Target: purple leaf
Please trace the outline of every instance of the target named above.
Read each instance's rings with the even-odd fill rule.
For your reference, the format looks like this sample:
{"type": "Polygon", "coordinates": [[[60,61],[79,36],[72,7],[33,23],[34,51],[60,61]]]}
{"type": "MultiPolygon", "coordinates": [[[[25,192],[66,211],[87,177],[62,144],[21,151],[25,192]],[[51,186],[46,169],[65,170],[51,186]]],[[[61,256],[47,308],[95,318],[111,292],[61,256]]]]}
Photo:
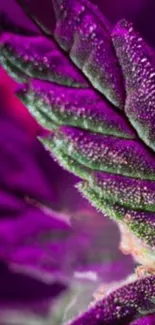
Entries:
{"type": "MultiPolygon", "coordinates": [[[[54,84],[39,80],[33,79],[30,84],[20,90],[18,94],[35,116],[44,126],[54,130],[55,134],[50,135],[47,139],[42,140],[45,145],[52,151],[58,161],[69,170],[88,181],[84,195],[90,199],[102,212],[109,212],[115,219],[119,219],[121,213],[124,221],[136,235],[142,239],[149,245],[154,246],[153,231],[150,231],[152,225],[148,225],[145,221],[151,211],[154,212],[154,202],[153,183],[147,180],[154,180],[154,162],[153,155],[144,144],[139,141],[122,112],[122,116],[114,111],[113,107],[108,105],[106,101],[102,102],[101,96],[90,88],[86,89],[77,89],[54,84]],[[143,208],[144,215],[139,217],[141,221],[144,221],[145,231],[141,231],[141,227],[136,227],[133,210],[138,211],[143,208]],[[126,213],[122,208],[130,208],[130,213],[133,218],[131,225],[125,217],[126,213]],[[93,170],[103,171],[98,178],[97,173],[92,173],[93,170]],[[73,126],[73,128],[64,126],[58,129],[58,126],[65,124],[73,126]],[[99,134],[89,133],[92,131],[105,134],[104,136],[99,134]],[[113,173],[108,178],[105,173],[113,173]],[[112,199],[112,206],[110,210],[109,203],[112,199]],[[88,132],[80,128],[88,129],[88,132]],[[120,174],[123,176],[117,176],[114,174],[120,174]],[[96,105],[98,110],[96,115],[96,105]],[[116,211],[114,205],[117,204],[116,211]],[[102,186],[104,182],[104,188],[102,186]]],[[[13,56],[9,64],[13,62],[13,57],[22,52],[20,48],[22,42],[22,38],[18,36],[18,40],[19,50],[15,47],[12,53],[13,56]]],[[[25,48],[21,57],[21,68],[23,65],[24,61],[25,48]]],[[[7,43],[11,45],[11,40],[9,36],[7,43]]],[[[16,68],[19,63],[14,63],[16,68]]],[[[44,37],[41,42],[44,44],[44,37]]],[[[152,250],[148,255],[152,254],[152,250]]]]}
{"type": "Polygon", "coordinates": [[[70,325],[114,325],[123,325],[128,323],[135,319],[140,318],[145,315],[155,312],[155,306],[154,302],[155,296],[155,276],[150,277],[135,281],[135,282],[127,284],[111,293],[106,296],[95,305],[82,315],[77,318],[70,323],[70,325]]]}
{"type": "Polygon", "coordinates": [[[74,128],[66,126],[58,128],[55,132],[55,136],[52,141],[57,148],[61,149],[78,162],[86,167],[90,168],[94,170],[109,172],[144,179],[155,180],[155,167],[153,154],[142,144],[137,140],[130,140],[117,137],[97,134],[86,131],[79,128],[74,128]]]}
{"type": "Polygon", "coordinates": [[[122,68],[125,80],[127,95],[125,107],[125,112],[129,119],[131,123],[137,131],[141,139],[149,146],[154,150],[155,148],[154,144],[155,142],[155,130],[154,126],[155,122],[155,115],[154,111],[155,99],[155,52],[151,49],[134,29],[132,24],[122,19],[115,27],[112,34],[113,39],[113,43],[115,47],[116,53],[122,68]]]}
{"type": "Polygon", "coordinates": [[[88,78],[96,89],[97,89],[111,101],[112,103],[120,108],[124,105],[124,94],[125,96],[121,70],[117,62],[111,41],[110,33],[111,29],[109,22],[101,15],[96,6],[91,5],[89,1],[85,0],[81,0],[77,2],[74,2],[70,0],[53,0],[53,4],[56,14],[56,19],[57,21],[54,35],[57,41],[63,49],[69,53],[72,60],[83,72],[88,78]]]}
{"type": "Polygon", "coordinates": [[[45,172],[39,164],[37,160],[36,151],[38,140],[31,140],[28,136],[19,126],[14,123],[12,123],[11,119],[1,116],[0,125],[0,145],[1,149],[0,156],[0,182],[5,190],[11,193],[15,196],[19,198],[19,200],[23,200],[23,197],[27,197],[36,200],[40,202],[44,202],[48,203],[53,201],[54,195],[53,189],[45,172]]]}
{"type": "Polygon", "coordinates": [[[61,84],[68,86],[77,87],[88,87],[88,83],[83,76],[70,62],[67,57],[62,54],[61,53],[54,42],[42,36],[22,36],[14,34],[8,33],[3,33],[0,41],[1,55],[1,59],[8,61],[8,64],[13,61],[16,68],[20,70],[22,73],[27,75],[27,78],[30,77],[43,79],[61,84]]]}

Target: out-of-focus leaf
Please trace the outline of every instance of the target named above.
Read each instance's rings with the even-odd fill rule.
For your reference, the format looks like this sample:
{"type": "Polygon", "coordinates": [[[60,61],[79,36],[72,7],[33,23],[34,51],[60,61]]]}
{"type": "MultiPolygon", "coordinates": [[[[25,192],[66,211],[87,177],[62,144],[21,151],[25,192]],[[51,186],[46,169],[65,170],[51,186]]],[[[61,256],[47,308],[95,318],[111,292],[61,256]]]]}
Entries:
{"type": "Polygon", "coordinates": [[[155,321],[155,315],[149,315],[151,316],[144,317],[141,319],[139,319],[129,324],[130,325],[147,325],[145,324],[150,325],[154,325],[155,321]]]}
{"type": "Polygon", "coordinates": [[[36,304],[41,305],[44,300],[47,301],[51,299],[56,298],[62,291],[66,289],[65,285],[58,282],[43,282],[36,278],[32,276],[24,274],[20,274],[19,272],[15,272],[7,267],[4,263],[0,262],[0,277],[1,275],[0,284],[1,288],[0,295],[0,305],[3,304],[12,306],[18,303],[25,306],[32,306],[36,304]]]}
{"type": "Polygon", "coordinates": [[[91,133],[80,129],[81,128],[75,128],[63,126],[55,131],[55,136],[53,140],[55,147],[60,149],[66,153],[78,162],[89,168],[93,170],[103,171],[115,174],[120,174],[126,176],[135,177],[141,179],[145,179],[154,180],[155,178],[154,174],[155,168],[155,164],[153,154],[141,143],[137,140],[127,140],[117,137],[105,135],[105,136],[98,134],[91,133]]]}
{"type": "Polygon", "coordinates": [[[47,178],[46,172],[37,160],[36,150],[37,146],[37,140],[31,140],[25,132],[18,124],[12,122],[10,118],[1,116],[0,125],[0,145],[1,149],[0,154],[0,182],[2,190],[6,192],[7,194],[12,193],[14,197],[16,196],[18,200],[23,200],[24,197],[28,197],[35,200],[48,203],[52,202],[54,197],[53,189],[48,177],[47,178]]]}
{"type": "Polygon", "coordinates": [[[70,56],[74,63],[81,69],[91,82],[95,88],[97,88],[103,94],[115,105],[122,108],[124,104],[125,94],[121,70],[117,62],[111,40],[111,25],[106,18],[101,15],[97,7],[93,5],[87,0],[81,0],[76,3],[72,1],[53,1],[53,5],[56,13],[56,26],[55,31],[49,29],[41,23],[34,13],[31,12],[29,5],[26,1],[20,0],[18,1],[21,5],[28,13],[31,18],[40,26],[42,30],[50,36],[53,34],[60,45],[64,50],[70,52],[70,56]]]}
{"type": "MultiPolygon", "coordinates": [[[[69,253],[71,248],[69,245],[70,238],[73,238],[73,230],[66,221],[61,220],[53,213],[44,211],[40,208],[32,207],[27,203],[24,210],[20,212],[20,216],[17,218],[7,219],[1,220],[0,227],[0,240],[1,244],[0,253],[1,258],[10,264],[14,264],[26,270],[31,270],[40,273],[43,278],[49,273],[52,278],[56,278],[56,274],[62,278],[69,274],[71,269],[73,271],[70,254],[69,253]],[[58,254],[61,258],[57,259],[58,254]]],[[[77,257],[75,252],[75,262],[77,257]]]]}
{"type": "MultiPolygon", "coordinates": [[[[47,124],[50,119],[58,125],[66,124],[86,129],[103,134],[114,135],[124,138],[131,139],[136,137],[135,133],[129,125],[128,121],[115,112],[112,106],[95,91],[90,87],[86,89],[82,89],[82,84],[80,88],[66,87],[62,85],[58,86],[53,83],[44,82],[42,81],[33,79],[28,86],[19,87],[18,95],[29,109],[35,117],[39,112],[46,115],[46,119],[44,123],[38,115],[39,122],[47,128],[47,124]]],[[[69,67],[66,66],[69,75],[69,67]]],[[[48,78],[46,74],[44,78],[48,78]]],[[[3,58],[3,52],[1,54],[3,58]]]]}

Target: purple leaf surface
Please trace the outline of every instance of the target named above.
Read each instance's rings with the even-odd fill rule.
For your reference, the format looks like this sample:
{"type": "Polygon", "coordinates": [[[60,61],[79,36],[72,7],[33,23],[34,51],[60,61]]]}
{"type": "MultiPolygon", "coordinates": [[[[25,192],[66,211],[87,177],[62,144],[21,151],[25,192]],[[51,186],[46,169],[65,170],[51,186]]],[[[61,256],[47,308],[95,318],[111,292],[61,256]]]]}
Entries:
{"type": "Polygon", "coordinates": [[[79,67],[88,78],[96,89],[97,89],[111,101],[112,103],[121,108],[124,103],[124,88],[121,70],[117,62],[111,41],[110,33],[111,27],[104,17],[100,13],[96,7],[86,0],[81,0],[76,3],[70,0],[66,1],[58,0],[52,2],[56,13],[56,18],[57,22],[54,34],[56,39],[62,48],[69,52],[69,54],[74,63],[79,67]]]}

